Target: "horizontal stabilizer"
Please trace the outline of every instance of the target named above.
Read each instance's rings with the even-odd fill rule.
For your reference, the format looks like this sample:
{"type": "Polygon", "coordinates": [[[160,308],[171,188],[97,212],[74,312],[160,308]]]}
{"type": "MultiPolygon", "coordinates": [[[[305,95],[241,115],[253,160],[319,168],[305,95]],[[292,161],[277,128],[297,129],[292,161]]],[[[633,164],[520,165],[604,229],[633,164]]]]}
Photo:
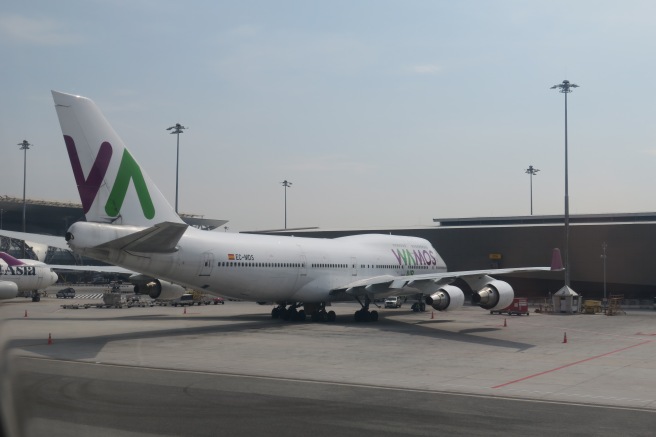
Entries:
{"type": "Polygon", "coordinates": [[[94,249],[106,250],[110,249],[134,252],[165,253],[175,252],[178,242],[189,226],[183,223],[164,222],[143,230],[108,242],[98,246],[94,249]]]}

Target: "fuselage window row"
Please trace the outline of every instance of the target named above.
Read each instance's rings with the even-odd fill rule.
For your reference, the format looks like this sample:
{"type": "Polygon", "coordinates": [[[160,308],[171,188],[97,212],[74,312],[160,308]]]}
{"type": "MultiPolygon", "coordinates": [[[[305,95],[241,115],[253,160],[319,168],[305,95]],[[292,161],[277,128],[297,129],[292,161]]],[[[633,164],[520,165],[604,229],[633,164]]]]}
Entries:
{"type": "MultiPolygon", "coordinates": [[[[256,263],[223,261],[225,262],[218,262],[217,267],[244,267],[267,268],[305,268],[305,263],[256,263]]],[[[393,265],[361,265],[360,268],[393,269],[401,269],[408,268],[416,270],[421,269],[429,269],[429,266],[425,266],[419,265],[415,266],[393,265]]],[[[346,264],[332,264],[314,263],[310,265],[313,268],[337,268],[346,269],[350,267],[346,264]]]]}
{"type": "Polygon", "coordinates": [[[219,267],[249,267],[272,268],[294,268],[305,267],[305,263],[257,263],[235,262],[220,262],[216,265],[219,267]]]}

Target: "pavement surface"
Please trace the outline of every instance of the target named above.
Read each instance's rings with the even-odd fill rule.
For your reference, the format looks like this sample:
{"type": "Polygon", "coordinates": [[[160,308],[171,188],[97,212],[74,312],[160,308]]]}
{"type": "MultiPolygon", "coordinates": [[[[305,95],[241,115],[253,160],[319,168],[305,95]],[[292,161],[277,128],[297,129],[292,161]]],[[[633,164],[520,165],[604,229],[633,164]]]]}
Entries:
{"type": "Polygon", "coordinates": [[[307,435],[309,427],[316,427],[315,435],[360,435],[365,432],[381,435],[516,435],[552,435],[555,430],[564,435],[652,435],[656,416],[656,311],[630,310],[620,316],[532,314],[528,316],[491,315],[480,308],[467,307],[452,313],[411,313],[409,303],[398,309],[380,309],[381,319],[375,323],[354,323],[355,304],[336,304],[337,323],[296,323],[270,319],[271,306],[239,302],[182,309],[173,307],[61,309],[61,305],[94,301],[86,295],[95,292],[79,289],[76,299],[45,298],[36,304],[20,297],[0,304],[0,334],[3,340],[3,419],[10,422],[16,435],[60,435],[91,433],[95,435],[217,435],[217,427],[234,435],[269,435],[274,430],[285,435],[307,435]]]}

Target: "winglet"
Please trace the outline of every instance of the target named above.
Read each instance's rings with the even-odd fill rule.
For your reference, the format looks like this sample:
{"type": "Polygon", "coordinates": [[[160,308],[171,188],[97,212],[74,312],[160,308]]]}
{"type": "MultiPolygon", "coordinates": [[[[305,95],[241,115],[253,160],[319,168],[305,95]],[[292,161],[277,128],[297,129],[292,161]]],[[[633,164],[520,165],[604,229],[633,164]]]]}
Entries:
{"type": "Polygon", "coordinates": [[[551,269],[552,271],[556,271],[563,270],[564,269],[560,251],[559,248],[554,248],[552,254],[551,269]]]}
{"type": "Polygon", "coordinates": [[[2,259],[7,265],[12,266],[24,265],[25,263],[17,259],[5,252],[0,252],[0,259],[2,259]]]}

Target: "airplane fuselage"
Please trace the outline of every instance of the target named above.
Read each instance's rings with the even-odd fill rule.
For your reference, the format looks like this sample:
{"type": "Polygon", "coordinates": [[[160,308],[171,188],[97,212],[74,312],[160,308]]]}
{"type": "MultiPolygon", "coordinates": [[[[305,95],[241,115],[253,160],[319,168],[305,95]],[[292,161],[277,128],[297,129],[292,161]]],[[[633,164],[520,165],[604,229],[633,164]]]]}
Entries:
{"type": "MultiPolygon", "coordinates": [[[[122,236],[114,225],[105,238],[101,237],[109,225],[80,222],[70,227],[69,234],[75,237],[68,242],[75,251],[126,268],[179,283],[185,286],[223,296],[246,300],[267,301],[326,302],[340,298],[330,290],[362,279],[387,275],[395,277],[446,271],[445,263],[428,241],[414,237],[370,234],[330,239],[211,232],[189,228],[179,241],[176,252],[170,253],[141,253],[118,250],[97,251],[98,241],[110,241],[122,236]],[[94,241],[94,246],[85,246],[85,241],[94,241]]],[[[139,230],[132,227],[126,227],[125,235],[139,230]]]]}
{"type": "Polygon", "coordinates": [[[48,267],[37,265],[10,265],[0,264],[0,299],[9,299],[15,297],[18,292],[43,289],[53,284],[57,281],[57,275],[48,267]]]}

